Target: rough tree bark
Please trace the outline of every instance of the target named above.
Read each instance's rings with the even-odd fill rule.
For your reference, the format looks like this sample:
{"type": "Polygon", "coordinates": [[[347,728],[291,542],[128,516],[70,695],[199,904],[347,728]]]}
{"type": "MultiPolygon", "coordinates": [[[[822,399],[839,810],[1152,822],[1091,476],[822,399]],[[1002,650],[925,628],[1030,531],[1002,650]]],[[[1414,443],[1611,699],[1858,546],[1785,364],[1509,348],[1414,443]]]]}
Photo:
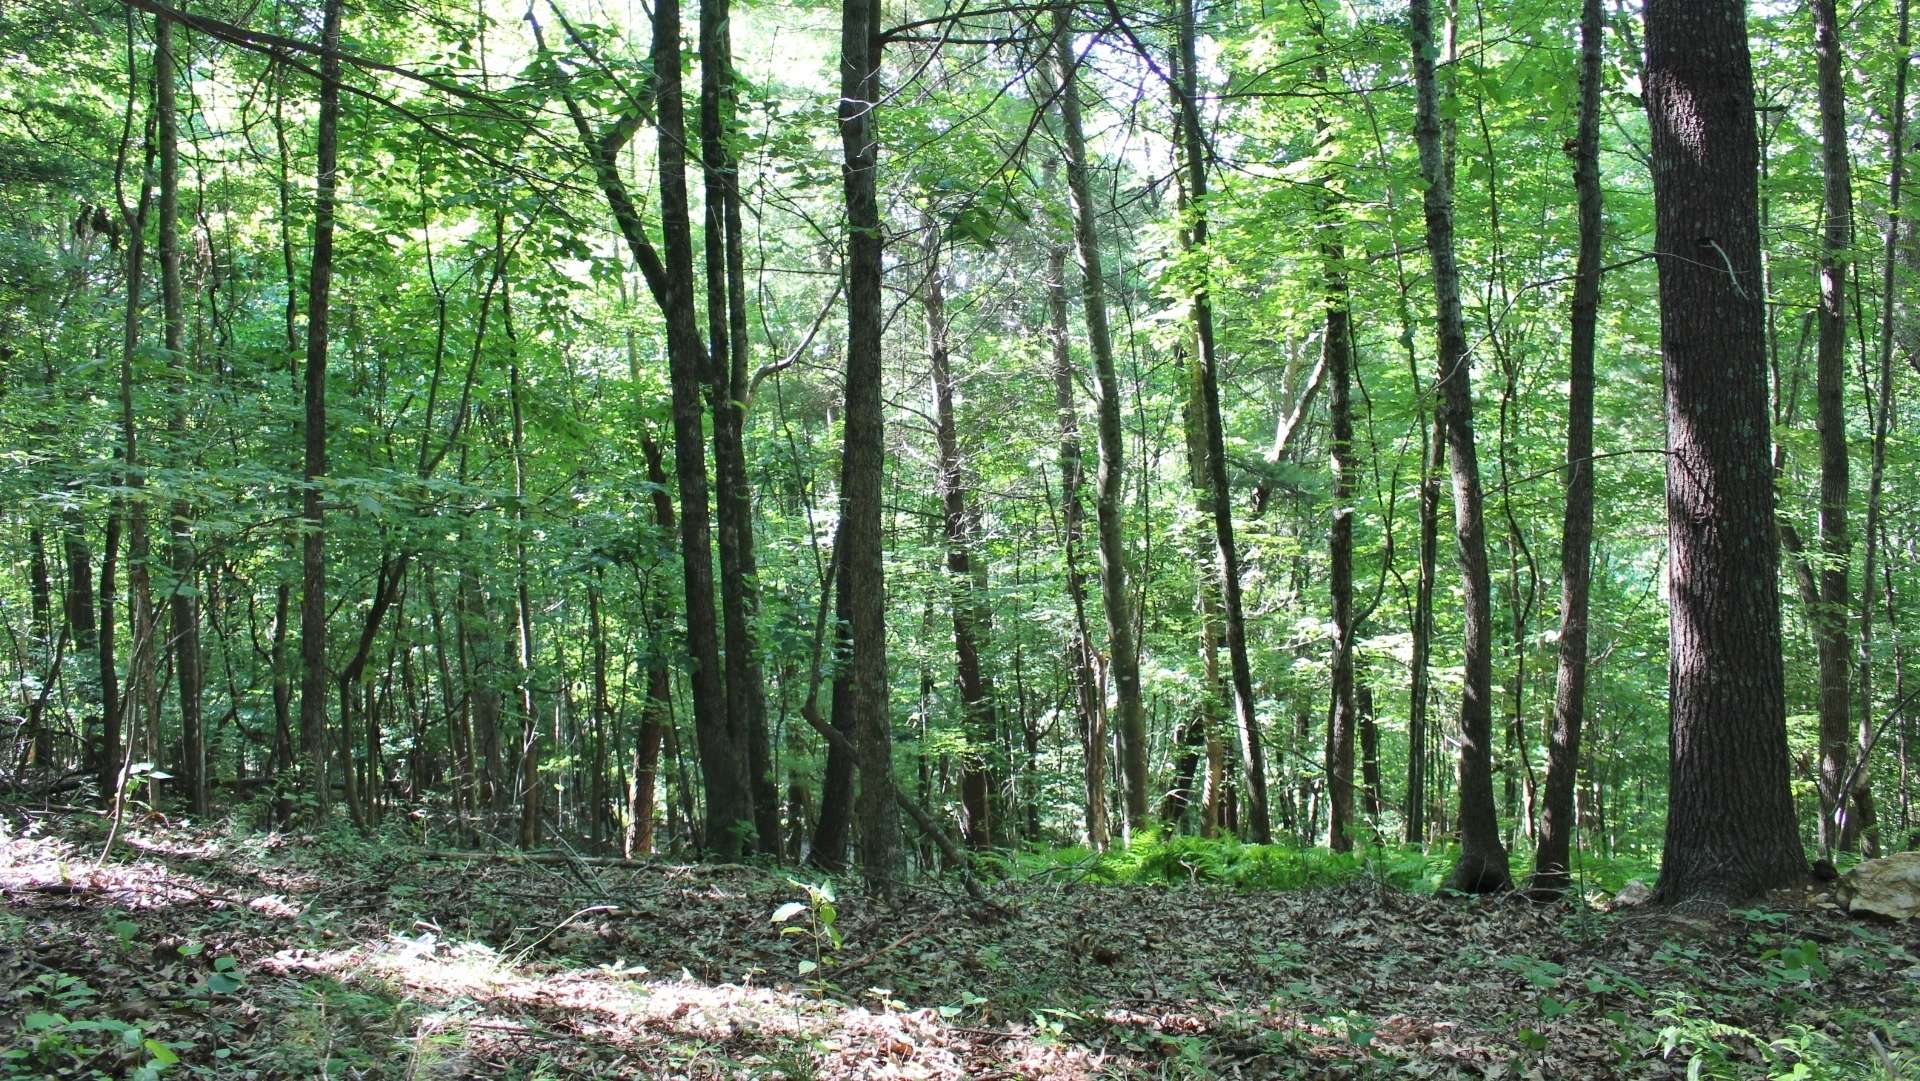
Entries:
{"type": "Polygon", "coordinates": [[[887,676],[883,535],[884,416],[882,395],[883,267],[884,228],[878,205],[878,134],[875,114],[880,98],[880,0],[845,0],[842,10],[841,89],[838,119],[844,157],[843,182],[848,221],[847,251],[848,335],[845,378],[844,446],[841,479],[842,521],[838,551],[839,589],[846,594],[850,648],[847,705],[852,715],[860,785],[856,801],[863,872],[872,891],[890,897],[902,852],[892,773],[891,716],[887,676]]]}
{"type": "Polygon", "coordinates": [[[1755,111],[1743,0],[1650,0],[1646,8],[1646,103],[1650,122],[1666,405],[1670,622],[1670,750],[1668,814],[1658,900],[1743,899],[1805,878],[1808,866],[1798,840],[1789,788],[1765,349],[1758,227],[1755,111]]]}

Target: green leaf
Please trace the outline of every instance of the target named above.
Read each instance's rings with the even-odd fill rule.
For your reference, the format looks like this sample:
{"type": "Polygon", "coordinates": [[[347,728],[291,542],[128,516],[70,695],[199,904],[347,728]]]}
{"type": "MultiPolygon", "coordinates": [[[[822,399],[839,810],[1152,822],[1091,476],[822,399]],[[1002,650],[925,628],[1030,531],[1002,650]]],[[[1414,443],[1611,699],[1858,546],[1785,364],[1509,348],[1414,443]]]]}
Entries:
{"type": "Polygon", "coordinates": [[[807,910],[807,905],[803,902],[787,902],[776,909],[771,918],[772,923],[782,923],[807,910]]]}
{"type": "Polygon", "coordinates": [[[177,1064],[180,1060],[178,1054],[166,1044],[153,1039],[145,1039],[144,1047],[148,1054],[152,1056],[153,1060],[162,1066],[169,1066],[177,1064]]]}

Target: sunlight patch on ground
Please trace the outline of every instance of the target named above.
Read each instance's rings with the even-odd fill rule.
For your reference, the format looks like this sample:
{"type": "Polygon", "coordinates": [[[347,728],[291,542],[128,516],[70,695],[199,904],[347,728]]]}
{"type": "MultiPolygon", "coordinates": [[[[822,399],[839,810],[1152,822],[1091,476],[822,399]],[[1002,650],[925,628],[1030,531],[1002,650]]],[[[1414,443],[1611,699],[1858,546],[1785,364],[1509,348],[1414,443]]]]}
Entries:
{"type": "Polygon", "coordinates": [[[373,983],[431,1009],[416,1022],[416,1040],[423,1045],[462,1034],[465,1055],[499,1054],[502,1043],[526,1043],[564,1035],[618,1046],[630,1052],[686,1058],[690,1067],[707,1054],[717,1059],[807,1062],[815,1077],[957,1079],[969,1076],[967,1046],[982,1036],[993,1042],[1012,1073],[1071,1079],[1096,1076],[1101,1057],[1027,1032],[976,1032],[953,1027],[934,1010],[895,1010],[879,994],[875,1007],[843,1004],[791,989],[734,984],[709,984],[688,977],[648,978],[645,969],[612,965],[591,969],[542,970],[517,966],[510,957],[481,943],[443,941],[429,931],[416,937],[395,934],[383,942],[330,950],[286,949],[261,960],[263,970],[287,977],[327,976],[346,984],[373,983]]]}

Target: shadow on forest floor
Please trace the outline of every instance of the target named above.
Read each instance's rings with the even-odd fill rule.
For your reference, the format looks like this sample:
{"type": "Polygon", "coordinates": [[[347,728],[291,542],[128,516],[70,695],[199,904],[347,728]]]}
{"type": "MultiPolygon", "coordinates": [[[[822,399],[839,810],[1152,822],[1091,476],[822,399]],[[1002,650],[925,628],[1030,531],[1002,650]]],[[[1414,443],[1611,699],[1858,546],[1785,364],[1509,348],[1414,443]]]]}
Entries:
{"type": "Polygon", "coordinates": [[[104,831],[97,816],[0,818],[0,1077],[686,1078],[1507,1077],[1920,1077],[1920,929],[1852,922],[1818,899],[1706,917],[1416,896],[1367,880],[1287,893],[1113,885],[1034,879],[993,886],[1007,917],[982,921],[963,894],[936,881],[908,887],[894,909],[843,896],[830,920],[844,941],[835,949],[805,891],[780,870],[445,853],[336,836],[246,835],[140,825],[96,868],[104,831]]]}

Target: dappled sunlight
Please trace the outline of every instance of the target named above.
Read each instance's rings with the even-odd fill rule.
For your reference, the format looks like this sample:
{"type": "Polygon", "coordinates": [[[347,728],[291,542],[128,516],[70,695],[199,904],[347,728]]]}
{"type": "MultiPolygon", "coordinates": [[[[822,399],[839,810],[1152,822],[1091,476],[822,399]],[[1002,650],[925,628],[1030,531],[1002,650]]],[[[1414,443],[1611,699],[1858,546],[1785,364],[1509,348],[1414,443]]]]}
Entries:
{"type": "MultiPolygon", "coordinates": [[[[12,962],[12,1001],[56,1028],[108,1015],[199,1065],[221,1062],[265,1076],[465,1077],[508,1076],[885,1078],[1310,1077],[1683,1077],[1694,1053],[1847,1061],[1873,1053],[1860,1029],[1805,1026],[1807,1010],[1858,1021],[1912,996],[1920,931],[1878,932],[1800,898],[1792,911],[1678,919],[1662,912],[1550,908],[1511,898],[1459,902],[1401,889],[1373,872],[1420,881],[1423,869],[1384,861],[1307,872],[1272,853],[1178,847],[1178,866],[1136,852],[1142,872],[1173,875],[1174,885],[1092,880],[1037,873],[996,882],[993,912],[936,882],[908,883],[891,906],[840,883],[832,937],[811,928],[805,882],[759,868],[418,849],[335,836],[266,844],[173,827],[146,827],[96,869],[103,820],[69,821],[64,837],[16,836],[0,844],[0,958],[12,962]],[[1191,873],[1199,867],[1304,878],[1298,888],[1231,887],[1191,873]]],[[[1920,1033],[1892,1020],[1873,1030],[1889,1056],[1911,1056],[1920,1033]]]]}
{"type": "Polygon", "coordinates": [[[985,1034],[1011,1069],[1067,1079],[1093,1075],[1101,1056],[1018,1031],[984,1033],[954,1026],[933,1009],[903,1009],[879,994],[877,1008],[843,1003],[802,989],[704,983],[685,975],[655,979],[641,966],[604,965],[597,968],[523,966],[483,943],[442,941],[428,931],[417,937],[391,936],[381,943],[318,951],[290,947],[262,960],[261,969],[280,976],[325,975],[347,984],[372,984],[428,1007],[417,1022],[419,1033],[444,1039],[457,1035],[482,1055],[504,1041],[537,1040],[558,1034],[612,1045],[629,1054],[645,1052],[687,1056],[690,1069],[709,1051],[715,1058],[750,1057],[786,1048],[808,1048],[819,1076],[925,1078],[972,1077],[967,1065],[972,1044],[985,1034]]]}

